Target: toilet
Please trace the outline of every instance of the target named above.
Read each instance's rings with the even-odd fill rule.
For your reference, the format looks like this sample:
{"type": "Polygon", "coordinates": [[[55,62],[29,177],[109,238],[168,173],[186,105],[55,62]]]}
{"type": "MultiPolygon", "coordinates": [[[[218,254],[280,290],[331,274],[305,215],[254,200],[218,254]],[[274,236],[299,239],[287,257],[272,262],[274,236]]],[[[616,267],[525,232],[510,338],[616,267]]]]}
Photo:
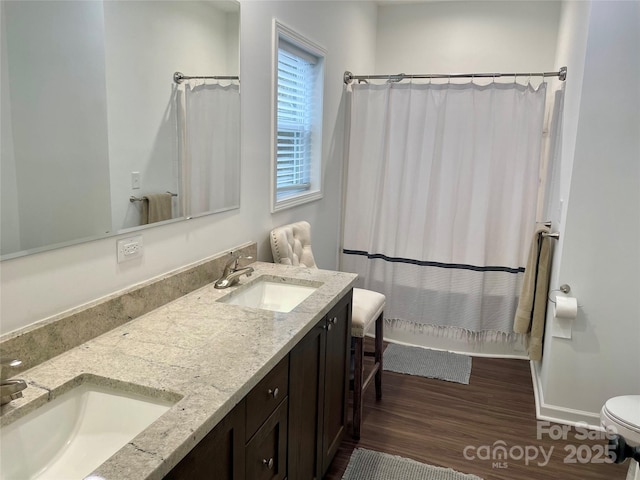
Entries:
{"type": "Polygon", "coordinates": [[[640,395],[627,395],[625,396],[620,396],[609,399],[602,408],[600,416],[602,426],[618,435],[620,437],[614,437],[610,442],[611,447],[618,457],[617,463],[622,463],[626,458],[630,458],[630,465],[626,480],[640,480],[640,469],[637,462],[640,461],[640,395]]]}

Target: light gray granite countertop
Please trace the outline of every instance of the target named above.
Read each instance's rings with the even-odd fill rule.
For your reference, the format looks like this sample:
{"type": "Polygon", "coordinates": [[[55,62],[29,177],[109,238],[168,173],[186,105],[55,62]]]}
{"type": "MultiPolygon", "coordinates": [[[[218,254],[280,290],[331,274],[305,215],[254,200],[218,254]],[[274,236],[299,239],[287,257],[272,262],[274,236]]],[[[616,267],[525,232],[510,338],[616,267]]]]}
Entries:
{"type": "Polygon", "coordinates": [[[20,375],[29,385],[23,397],[2,408],[1,425],[7,424],[85,381],[109,387],[176,401],[173,407],[98,468],[93,475],[108,480],[137,479],[161,479],[257,384],[352,287],[357,276],[353,274],[257,262],[250,265],[256,270],[250,278],[242,277],[239,286],[218,290],[210,284],[129,322],[31,369],[20,375]],[[262,276],[282,277],[292,284],[314,283],[320,287],[289,313],[272,312],[216,302],[220,298],[241,290],[262,276]]]}

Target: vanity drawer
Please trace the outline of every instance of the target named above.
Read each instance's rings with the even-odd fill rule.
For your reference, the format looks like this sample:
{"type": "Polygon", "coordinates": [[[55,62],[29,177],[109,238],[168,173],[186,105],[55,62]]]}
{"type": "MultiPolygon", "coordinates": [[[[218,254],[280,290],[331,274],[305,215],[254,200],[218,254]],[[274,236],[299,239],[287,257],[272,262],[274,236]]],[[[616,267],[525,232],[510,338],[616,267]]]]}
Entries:
{"type": "Polygon", "coordinates": [[[281,480],[286,477],[287,461],[287,422],[288,402],[286,397],[259,429],[246,446],[246,478],[253,480],[281,480]]]}
{"type": "Polygon", "coordinates": [[[266,377],[257,384],[246,397],[246,442],[250,439],[281,402],[288,394],[288,382],[289,359],[287,355],[281,362],[268,373],[266,377]]]}

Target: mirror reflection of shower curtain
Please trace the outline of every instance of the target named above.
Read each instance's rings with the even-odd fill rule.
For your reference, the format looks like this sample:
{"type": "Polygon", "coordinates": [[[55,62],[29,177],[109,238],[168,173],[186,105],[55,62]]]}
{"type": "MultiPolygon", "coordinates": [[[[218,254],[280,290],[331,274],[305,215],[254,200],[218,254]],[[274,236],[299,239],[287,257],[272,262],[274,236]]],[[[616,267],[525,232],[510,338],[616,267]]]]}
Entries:
{"type": "Polygon", "coordinates": [[[178,86],[179,112],[179,129],[182,188],[181,192],[184,215],[189,217],[207,213],[217,212],[239,207],[240,143],[239,121],[240,111],[240,100],[239,85],[236,81],[223,83],[199,80],[189,80],[178,86]]]}
{"type": "Polygon", "coordinates": [[[362,286],[385,293],[387,299],[385,312],[387,333],[393,338],[393,330],[473,342],[479,341],[522,342],[512,326],[530,242],[534,231],[546,89],[546,83],[537,88],[511,83],[480,86],[472,83],[443,85],[406,83],[358,84],[352,86],[349,152],[341,270],[359,273],[362,286]]]}

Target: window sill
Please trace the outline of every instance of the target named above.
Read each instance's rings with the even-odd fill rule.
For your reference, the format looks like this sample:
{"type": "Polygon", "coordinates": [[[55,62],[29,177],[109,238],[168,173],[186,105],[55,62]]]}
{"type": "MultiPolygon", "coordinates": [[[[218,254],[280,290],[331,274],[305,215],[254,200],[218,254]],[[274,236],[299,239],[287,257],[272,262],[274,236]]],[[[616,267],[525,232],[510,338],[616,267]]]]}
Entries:
{"type": "Polygon", "coordinates": [[[307,192],[300,194],[290,196],[278,201],[273,201],[272,206],[271,213],[273,213],[304,204],[319,200],[323,198],[323,194],[321,190],[316,190],[318,191],[307,192]]]}

